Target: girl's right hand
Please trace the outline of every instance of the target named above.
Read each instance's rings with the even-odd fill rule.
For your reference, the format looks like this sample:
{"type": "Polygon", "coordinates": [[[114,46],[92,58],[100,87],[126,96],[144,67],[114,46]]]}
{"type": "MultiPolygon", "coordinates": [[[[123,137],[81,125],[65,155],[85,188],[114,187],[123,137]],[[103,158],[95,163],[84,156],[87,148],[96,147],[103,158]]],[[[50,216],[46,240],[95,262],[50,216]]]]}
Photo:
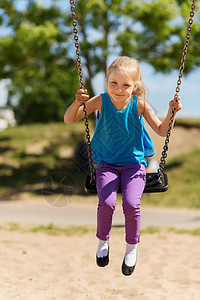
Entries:
{"type": "Polygon", "coordinates": [[[80,105],[81,105],[86,102],[89,98],[89,95],[85,95],[87,94],[87,90],[85,89],[79,89],[76,94],[76,102],[80,105]]]}

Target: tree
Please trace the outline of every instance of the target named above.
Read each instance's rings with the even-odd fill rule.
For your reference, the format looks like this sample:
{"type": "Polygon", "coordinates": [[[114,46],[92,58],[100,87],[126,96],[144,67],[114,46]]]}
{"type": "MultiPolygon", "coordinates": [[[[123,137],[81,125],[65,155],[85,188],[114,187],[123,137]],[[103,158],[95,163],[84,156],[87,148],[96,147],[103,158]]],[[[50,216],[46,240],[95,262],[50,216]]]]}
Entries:
{"type": "MultiPolygon", "coordinates": [[[[86,71],[86,84],[90,95],[94,95],[92,83],[92,78],[99,72],[106,74],[110,55],[125,55],[132,56],[144,62],[151,64],[158,72],[169,72],[173,69],[179,68],[188,22],[189,13],[192,2],[191,0],[182,1],[178,0],[157,0],[153,1],[145,0],[141,1],[131,0],[78,0],[76,10],[79,27],[81,53],[86,71]]],[[[200,29],[198,24],[193,24],[192,36],[185,72],[189,74],[195,67],[200,65],[200,29]]]]}
{"type": "MultiPolygon", "coordinates": [[[[77,71],[71,57],[75,57],[75,52],[72,40],[71,16],[57,7],[54,0],[51,7],[45,8],[32,0],[28,1],[27,9],[23,11],[17,10],[14,4],[16,0],[1,0],[0,5],[0,25],[10,28],[11,33],[0,38],[0,78],[11,78],[11,84],[9,90],[9,103],[13,104],[13,97],[18,99],[18,104],[15,108],[19,122],[62,120],[65,107],[74,99],[74,93],[78,87],[77,71]]],[[[192,0],[143,0],[139,1],[133,0],[76,0],[76,9],[80,39],[81,56],[83,65],[85,85],[91,97],[95,94],[92,79],[100,72],[106,74],[109,61],[111,56],[127,55],[152,65],[158,72],[169,72],[173,69],[179,68],[190,8],[192,0]]],[[[200,65],[200,29],[198,24],[194,22],[185,72],[190,73],[195,67],[200,65]]]]}
{"type": "Polygon", "coordinates": [[[8,102],[12,107],[13,101],[17,99],[17,103],[14,107],[18,123],[62,121],[64,112],[67,106],[74,98],[74,93],[78,86],[77,74],[74,63],[71,59],[67,58],[68,52],[66,40],[68,39],[67,27],[65,25],[65,14],[61,12],[59,8],[55,6],[45,8],[41,6],[33,1],[29,2],[26,10],[22,11],[16,9],[13,1],[4,0],[0,5],[2,9],[1,19],[1,24],[11,27],[10,34],[0,38],[0,64],[2,67],[0,70],[0,78],[11,78],[11,83],[9,90],[8,102]]]}

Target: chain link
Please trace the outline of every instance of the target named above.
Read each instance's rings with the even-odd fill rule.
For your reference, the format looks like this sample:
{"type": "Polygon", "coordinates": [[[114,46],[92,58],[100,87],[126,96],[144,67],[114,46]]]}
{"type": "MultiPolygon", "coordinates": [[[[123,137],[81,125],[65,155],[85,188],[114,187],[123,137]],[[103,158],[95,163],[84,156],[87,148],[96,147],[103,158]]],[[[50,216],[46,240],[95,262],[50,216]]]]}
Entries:
{"type": "MultiPolygon", "coordinates": [[[[187,32],[182,55],[181,64],[178,78],[177,83],[176,89],[175,90],[176,92],[173,99],[177,101],[179,91],[180,93],[181,78],[182,78],[186,60],[187,51],[189,43],[190,35],[192,28],[193,21],[195,8],[196,6],[196,0],[193,0],[193,2],[191,6],[190,17],[188,22],[189,24],[187,30],[187,32]]],[[[170,121],[167,134],[166,137],[165,142],[160,160],[158,172],[159,180],[161,180],[162,175],[166,162],[168,148],[169,140],[171,133],[173,123],[175,114],[175,109],[172,109],[172,113],[170,119],[170,121]]]]}
{"type": "MultiPolygon", "coordinates": [[[[77,63],[79,79],[80,87],[82,89],[84,89],[83,78],[82,67],[80,53],[79,45],[79,41],[77,25],[75,9],[75,4],[74,0],[70,0],[71,18],[72,16],[73,22],[72,20],[74,38],[76,51],[77,59],[77,63]]],[[[86,107],[85,103],[83,103],[83,107],[85,123],[85,127],[87,144],[88,150],[89,164],[90,172],[91,184],[95,184],[95,173],[93,159],[92,154],[93,156],[91,145],[91,141],[89,129],[88,119],[87,114],[86,107]]]]}

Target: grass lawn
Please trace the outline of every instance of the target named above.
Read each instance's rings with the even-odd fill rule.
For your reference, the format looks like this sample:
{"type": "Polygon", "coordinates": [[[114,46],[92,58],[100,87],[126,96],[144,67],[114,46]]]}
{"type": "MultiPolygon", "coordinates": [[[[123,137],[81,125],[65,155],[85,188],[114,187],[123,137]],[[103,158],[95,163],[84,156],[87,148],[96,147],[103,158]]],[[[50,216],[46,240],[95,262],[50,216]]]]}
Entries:
{"type": "Polygon", "coordinates": [[[177,118],[175,121],[175,125],[177,126],[181,126],[187,128],[195,127],[196,128],[200,128],[200,119],[196,118],[177,118]]]}
{"type": "Polygon", "coordinates": [[[143,204],[157,205],[162,206],[173,206],[195,208],[200,208],[200,149],[195,149],[190,153],[181,155],[167,162],[165,172],[167,173],[169,182],[169,188],[167,192],[163,193],[157,193],[149,194],[148,197],[142,197],[143,204]]]}
{"type": "MultiPolygon", "coordinates": [[[[63,236],[61,235],[70,236],[81,236],[86,234],[91,233],[95,234],[96,228],[97,227],[92,225],[76,226],[66,226],[68,227],[57,226],[52,223],[51,223],[47,225],[41,225],[33,227],[31,226],[22,226],[16,223],[9,223],[3,226],[0,226],[0,230],[18,232],[23,234],[24,233],[32,232],[33,233],[38,233],[38,232],[53,236],[63,236]]],[[[141,229],[141,234],[148,234],[165,233],[169,232],[181,234],[188,234],[198,236],[200,235],[200,228],[192,229],[179,229],[171,227],[165,228],[154,226],[150,226],[143,229],[141,229]]],[[[112,235],[121,234],[125,235],[124,234],[124,228],[119,228],[113,227],[112,230],[112,235]]]]}
{"type": "Polygon", "coordinates": [[[61,174],[65,172],[69,173],[71,179],[76,177],[75,176],[76,171],[73,166],[73,162],[72,158],[74,149],[78,144],[84,140],[83,128],[85,123],[80,122],[75,124],[66,126],[64,123],[38,124],[19,126],[13,128],[9,128],[0,133],[0,199],[8,198],[14,194],[16,195],[22,191],[26,191],[40,194],[42,186],[49,175],[53,173],[61,174]]]}
{"type": "MultiPolygon", "coordinates": [[[[41,195],[43,190],[44,185],[51,176],[58,176],[58,181],[65,179],[64,185],[78,187],[78,193],[87,197],[84,191],[85,171],[77,162],[80,157],[74,157],[74,149],[85,140],[84,127],[84,121],[69,125],[62,123],[38,124],[19,126],[12,128],[8,128],[0,133],[0,200],[9,200],[23,192],[28,192],[37,195],[41,195]]],[[[161,194],[150,194],[142,199],[144,205],[153,205],[200,208],[200,149],[195,149],[190,153],[178,156],[172,160],[168,160],[165,171],[168,175],[169,181],[169,190],[161,194]]],[[[52,191],[59,194],[64,192],[60,184],[52,191]]],[[[53,187],[49,187],[50,192],[53,187]]]]}

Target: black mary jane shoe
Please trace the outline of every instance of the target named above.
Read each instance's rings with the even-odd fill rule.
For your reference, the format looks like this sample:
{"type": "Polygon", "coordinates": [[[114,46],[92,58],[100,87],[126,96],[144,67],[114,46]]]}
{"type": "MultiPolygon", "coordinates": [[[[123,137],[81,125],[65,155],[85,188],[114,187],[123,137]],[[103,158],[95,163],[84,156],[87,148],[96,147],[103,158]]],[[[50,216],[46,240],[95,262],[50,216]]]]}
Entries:
{"type": "Polygon", "coordinates": [[[123,260],[122,269],[122,274],[126,276],[130,276],[133,272],[135,268],[136,264],[134,266],[130,266],[132,267],[126,265],[125,263],[125,259],[123,260]]]}
{"type": "Polygon", "coordinates": [[[103,257],[97,257],[96,255],[96,262],[99,267],[106,267],[104,266],[108,265],[109,261],[109,249],[108,247],[108,252],[107,256],[103,257]]]}

